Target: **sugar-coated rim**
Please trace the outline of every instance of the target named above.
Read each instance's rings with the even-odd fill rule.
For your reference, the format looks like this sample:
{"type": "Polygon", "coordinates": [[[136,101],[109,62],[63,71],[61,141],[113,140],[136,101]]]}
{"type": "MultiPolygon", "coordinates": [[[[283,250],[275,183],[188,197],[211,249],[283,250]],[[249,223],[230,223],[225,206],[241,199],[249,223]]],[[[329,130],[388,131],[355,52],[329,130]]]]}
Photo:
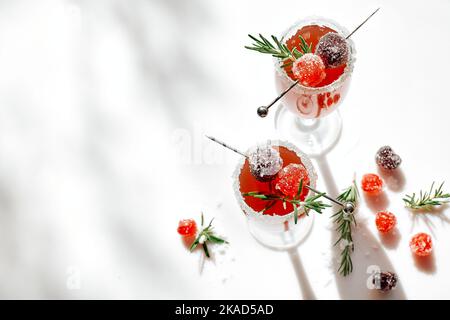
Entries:
{"type": "MultiPolygon", "coordinates": [[[[353,40],[351,38],[347,40],[349,47],[349,55],[346,68],[344,70],[343,74],[335,81],[325,86],[319,87],[306,87],[299,83],[291,90],[301,94],[318,94],[333,91],[339,88],[353,72],[356,51],[353,40]]],[[[348,30],[333,20],[317,16],[311,16],[300,20],[283,32],[282,39],[284,40],[294,34],[302,27],[309,25],[319,25],[329,27],[336,31],[339,34],[345,37],[349,34],[348,30]]],[[[288,86],[294,83],[293,81],[280,66],[280,59],[274,57],[274,64],[277,74],[281,76],[284,82],[288,82],[288,86]]]]}
{"type": "MultiPolygon", "coordinates": [[[[245,163],[246,158],[241,157],[233,174],[233,187],[236,198],[241,208],[249,217],[269,223],[281,223],[294,218],[294,211],[288,214],[282,216],[278,215],[265,215],[256,211],[249,206],[248,206],[243,197],[240,190],[239,176],[245,163]]],[[[269,140],[264,143],[264,146],[268,144],[275,147],[283,146],[292,151],[294,151],[301,160],[307,171],[310,181],[310,186],[316,188],[317,174],[309,157],[297,147],[288,141],[276,140],[269,140]]],[[[304,209],[299,208],[298,212],[299,216],[305,213],[304,209]]],[[[254,146],[247,150],[247,152],[254,148],[254,146]]],[[[308,196],[313,192],[309,191],[307,195],[308,196]]]]}

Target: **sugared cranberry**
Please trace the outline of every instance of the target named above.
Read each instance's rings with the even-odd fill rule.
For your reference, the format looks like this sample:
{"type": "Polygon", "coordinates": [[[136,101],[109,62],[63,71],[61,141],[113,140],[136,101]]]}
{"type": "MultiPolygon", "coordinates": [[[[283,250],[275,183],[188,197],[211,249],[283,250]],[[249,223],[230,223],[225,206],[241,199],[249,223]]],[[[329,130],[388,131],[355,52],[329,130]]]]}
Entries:
{"type": "Polygon", "coordinates": [[[178,226],[177,231],[180,235],[185,236],[193,236],[195,235],[197,231],[197,227],[196,222],[192,219],[185,219],[180,221],[178,226]]]}
{"type": "Polygon", "coordinates": [[[419,256],[427,256],[431,254],[432,250],[432,241],[431,236],[425,233],[419,233],[415,235],[414,235],[411,240],[409,246],[410,244],[411,251],[415,254],[419,256]]]}
{"type": "Polygon", "coordinates": [[[375,221],[376,222],[376,226],[379,232],[386,233],[390,231],[395,227],[396,223],[396,219],[395,215],[388,211],[381,211],[377,213],[375,221]]]}
{"type": "Polygon", "coordinates": [[[257,147],[250,152],[248,157],[250,169],[253,176],[259,181],[266,182],[274,179],[277,174],[282,167],[283,161],[278,150],[269,145],[262,145],[257,147]]]}
{"type": "MultiPolygon", "coordinates": [[[[292,164],[292,163],[280,170],[275,181],[275,188],[285,195],[293,199],[297,194],[300,182],[303,178],[303,186],[308,185],[310,181],[307,170],[303,165],[299,164],[292,164]]],[[[307,188],[303,187],[300,195],[300,199],[304,199],[308,192],[307,188]]]]}
{"type": "Polygon", "coordinates": [[[349,51],[347,41],[344,37],[336,33],[331,32],[321,37],[317,45],[315,53],[321,57],[323,61],[327,68],[337,67],[344,64],[348,61],[349,51]]]}
{"type": "Polygon", "coordinates": [[[361,184],[361,186],[362,190],[366,192],[371,194],[375,194],[381,191],[383,187],[383,181],[378,175],[374,174],[365,174],[362,179],[361,184]]]}
{"type": "Polygon", "coordinates": [[[378,165],[384,169],[389,170],[393,170],[395,169],[401,164],[402,160],[399,155],[396,154],[390,146],[383,146],[377,151],[376,156],[376,161],[378,165]]]}
{"type": "Polygon", "coordinates": [[[307,53],[298,59],[293,63],[292,71],[295,78],[299,80],[302,85],[310,87],[314,87],[320,84],[326,76],[325,70],[325,66],[321,58],[316,55],[311,53],[307,53]]]}
{"type": "Polygon", "coordinates": [[[375,288],[384,292],[386,292],[390,291],[396,287],[398,281],[398,277],[395,273],[391,272],[380,272],[376,274],[375,274],[372,280],[372,282],[375,286],[375,288]]]}

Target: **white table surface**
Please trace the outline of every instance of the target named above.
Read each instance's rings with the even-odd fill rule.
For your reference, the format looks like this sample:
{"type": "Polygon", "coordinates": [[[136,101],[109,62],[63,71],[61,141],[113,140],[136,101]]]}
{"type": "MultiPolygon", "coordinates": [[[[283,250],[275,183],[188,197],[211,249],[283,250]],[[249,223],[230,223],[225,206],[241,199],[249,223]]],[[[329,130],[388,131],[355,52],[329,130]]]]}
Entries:
{"type": "Polygon", "coordinates": [[[448,207],[438,213],[413,215],[403,207],[402,194],[428,187],[433,180],[450,182],[448,138],[450,134],[448,85],[450,40],[450,2],[446,0],[410,1],[240,1],[178,0],[122,1],[1,1],[0,6],[0,298],[10,298],[293,299],[311,298],[326,299],[369,298],[450,299],[450,240],[448,207]],[[273,128],[273,115],[263,120],[256,117],[255,108],[275,97],[271,59],[242,48],[249,43],[247,33],[279,33],[297,19],[314,14],[331,18],[351,29],[379,5],[383,9],[353,37],[358,51],[351,89],[340,109],[344,123],[343,136],[334,150],[314,164],[319,172],[318,187],[332,193],[349,185],[355,173],[358,181],[363,173],[376,172],[373,155],[380,146],[389,144],[403,157],[399,185],[386,189],[385,197],[378,202],[362,200],[357,214],[360,227],[355,234],[354,273],[346,278],[336,275],[330,211],[316,217],[312,232],[296,253],[274,252],[259,246],[247,231],[246,220],[234,198],[231,179],[237,156],[203,139],[205,132],[244,149],[258,141],[278,137],[273,128]],[[216,225],[232,244],[212,261],[201,261],[201,250],[189,255],[175,229],[180,218],[198,218],[202,209],[207,218],[216,217],[216,225]],[[366,288],[367,268],[373,264],[398,273],[401,286],[390,295],[377,295],[366,288]],[[421,231],[430,233],[436,246],[430,259],[414,260],[407,245],[412,234],[421,231]],[[374,211],[387,208],[398,216],[398,229],[395,236],[381,238],[374,226],[374,211]]]}

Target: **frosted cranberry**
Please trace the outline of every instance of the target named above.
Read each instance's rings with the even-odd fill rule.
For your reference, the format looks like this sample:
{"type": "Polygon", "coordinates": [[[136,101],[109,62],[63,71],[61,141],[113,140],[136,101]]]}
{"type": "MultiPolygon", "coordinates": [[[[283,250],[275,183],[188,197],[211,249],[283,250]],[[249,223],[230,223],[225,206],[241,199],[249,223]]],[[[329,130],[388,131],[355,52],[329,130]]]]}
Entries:
{"type": "Polygon", "coordinates": [[[432,250],[432,241],[431,236],[425,233],[419,233],[412,237],[412,238],[409,245],[410,245],[411,251],[415,254],[419,256],[427,256],[431,254],[432,250]]]}
{"type": "Polygon", "coordinates": [[[261,145],[263,146],[258,146],[250,152],[248,158],[249,162],[250,170],[253,176],[259,181],[266,182],[274,179],[279,170],[282,168],[283,161],[278,150],[269,145],[261,145]]]}
{"type": "Polygon", "coordinates": [[[383,146],[377,151],[376,156],[376,161],[378,165],[384,169],[389,170],[393,170],[395,169],[401,164],[402,160],[399,155],[398,155],[394,152],[390,146],[383,146]]]}
{"type": "Polygon", "coordinates": [[[386,233],[390,231],[395,227],[396,223],[396,219],[395,215],[388,211],[381,211],[377,213],[375,221],[376,225],[377,228],[379,232],[386,233]]]}
{"type": "MultiPolygon", "coordinates": [[[[300,182],[303,178],[303,186],[309,184],[310,180],[306,169],[303,165],[299,164],[290,164],[285,167],[279,172],[277,177],[275,181],[275,188],[285,195],[293,199],[297,194],[300,182]]],[[[307,188],[303,187],[301,192],[300,199],[303,200],[306,196],[308,192],[307,188]]]]}
{"type": "Polygon", "coordinates": [[[320,84],[326,76],[325,70],[325,66],[321,58],[316,55],[311,53],[307,53],[298,59],[293,63],[292,71],[295,78],[299,80],[302,85],[310,87],[314,87],[320,84]]]}
{"type": "Polygon", "coordinates": [[[185,236],[193,236],[195,235],[197,231],[197,227],[196,222],[192,219],[185,219],[180,221],[178,226],[177,231],[180,235],[185,236]]]}
{"type": "Polygon", "coordinates": [[[336,33],[331,32],[321,37],[317,45],[315,53],[321,57],[323,61],[327,68],[332,68],[337,67],[346,63],[348,59],[349,55],[349,51],[347,41],[344,37],[336,33]]]}
{"type": "Polygon", "coordinates": [[[374,174],[365,174],[362,179],[361,184],[361,186],[362,190],[368,193],[373,194],[377,193],[381,191],[383,187],[383,181],[378,175],[374,174]]]}

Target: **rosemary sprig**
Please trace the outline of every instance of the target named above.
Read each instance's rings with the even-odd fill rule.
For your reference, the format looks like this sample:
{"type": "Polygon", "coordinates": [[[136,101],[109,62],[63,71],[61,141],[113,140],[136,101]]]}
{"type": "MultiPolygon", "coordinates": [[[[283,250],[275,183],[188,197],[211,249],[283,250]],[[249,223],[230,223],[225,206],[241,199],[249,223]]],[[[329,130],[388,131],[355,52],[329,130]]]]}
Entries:
{"type": "Polygon", "coordinates": [[[433,182],[429,190],[430,191],[424,191],[420,190],[419,194],[416,198],[416,192],[411,195],[405,195],[405,198],[403,198],[406,207],[416,210],[420,209],[427,210],[431,210],[435,206],[439,206],[444,204],[450,202],[450,193],[444,193],[442,190],[444,183],[443,181],[438,188],[434,189],[435,182],[433,182]]]}
{"type": "MultiPolygon", "coordinates": [[[[305,214],[308,215],[309,210],[315,211],[321,214],[324,209],[331,206],[324,203],[318,199],[322,197],[324,193],[315,194],[315,195],[307,197],[303,202],[300,198],[301,192],[303,188],[303,179],[301,179],[299,185],[297,192],[293,199],[275,194],[266,194],[256,191],[249,192],[241,194],[244,196],[249,196],[263,200],[268,201],[274,202],[278,200],[283,202],[283,206],[285,207],[287,203],[292,203],[294,210],[294,223],[297,224],[299,211],[298,213],[299,208],[305,208],[305,214]]],[[[263,212],[267,210],[269,206],[266,207],[263,212]]],[[[268,205],[273,206],[273,202],[268,205]]]]}
{"type": "MultiPolygon", "coordinates": [[[[356,227],[356,221],[353,214],[341,209],[330,217],[335,219],[332,221],[337,224],[336,230],[340,235],[339,239],[335,242],[335,246],[342,242],[345,245],[341,252],[341,256],[340,265],[338,271],[344,276],[349,275],[353,270],[353,265],[351,257],[351,254],[354,250],[354,246],[352,238],[352,225],[356,227]]],[[[359,193],[355,182],[353,182],[351,186],[344,190],[337,198],[337,200],[343,203],[352,202],[355,206],[358,199],[359,193]]]]}
{"type": "Polygon", "coordinates": [[[308,45],[305,40],[301,35],[299,36],[300,40],[300,47],[301,51],[296,48],[290,49],[275,36],[271,35],[273,43],[268,40],[267,38],[260,34],[259,35],[259,39],[256,37],[249,34],[248,36],[255,42],[250,46],[245,46],[246,49],[253,50],[262,53],[271,55],[284,61],[287,60],[291,60],[284,63],[282,67],[292,64],[295,60],[299,58],[304,54],[312,52],[312,42],[308,45]]]}
{"type": "MultiPolygon", "coordinates": [[[[207,244],[208,241],[212,243],[219,244],[223,244],[228,243],[227,241],[215,235],[213,229],[212,223],[214,219],[213,217],[207,227],[202,229],[199,233],[197,237],[192,244],[190,248],[191,253],[200,243],[202,245],[205,255],[209,258],[210,256],[207,244]]],[[[204,217],[202,212],[201,217],[201,225],[203,228],[204,224],[204,217]]]]}

